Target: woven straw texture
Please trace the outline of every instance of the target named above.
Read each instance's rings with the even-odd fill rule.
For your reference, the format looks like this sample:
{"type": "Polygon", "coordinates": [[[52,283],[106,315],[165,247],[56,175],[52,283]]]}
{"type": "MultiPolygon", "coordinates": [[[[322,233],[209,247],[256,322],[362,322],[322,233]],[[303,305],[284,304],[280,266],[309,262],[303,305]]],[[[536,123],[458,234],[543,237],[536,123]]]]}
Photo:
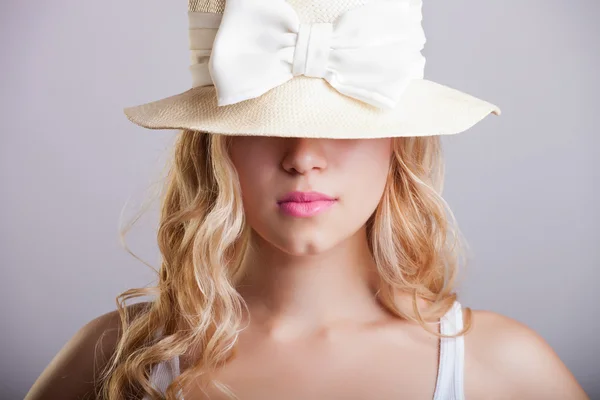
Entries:
{"type": "Polygon", "coordinates": [[[499,114],[500,110],[494,105],[454,89],[426,80],[416,80],[409,86],[398,107],[404,110],[408,118],[403,121],[403,114],[395,110],[383,110],[346,96],[341,95],[324,80],[299,76],[257,98],[226,106],[217,106],[214,86],[198,87],[172,97],[126,110],[128,116],[132,122],[150,129],[187,129],[235,135],[248,135],[327,138],[375,138],[379,137],[443,135],[459,133],[469,128],[492,112],[499,114]]]}
{"type": "MultiPolygon", "coordinates": [[[[312,23],[333,22],[341,13],[353,8],[366,4],[370,0],[286,0],[297,12],[299,19],[302,23],[312,23]]],[[[225,5],[225,0],[189,0],[189,11],[196,12],[200,12],[223,13],[225,5]]]]}

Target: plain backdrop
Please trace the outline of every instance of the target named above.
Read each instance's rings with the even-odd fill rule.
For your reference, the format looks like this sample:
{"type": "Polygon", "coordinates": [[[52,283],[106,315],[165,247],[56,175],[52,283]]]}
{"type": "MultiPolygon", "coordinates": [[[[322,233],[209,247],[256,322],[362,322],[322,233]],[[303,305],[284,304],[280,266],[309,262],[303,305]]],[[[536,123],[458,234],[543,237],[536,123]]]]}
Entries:
{"type": "MultiPolygon", "coordinates": [[[[121,109],[181,92],[190,88],[186,1],[132,0],[83,1],[79,0],[28,1],[6,0],[0,2],[0,202],[1,327],[0,354],[0,399],[20,399],[59,349],[86,321],[115,308],[115,296],[128,288],[145,286],[153,281],[152,270],[123,250],[117,233],[121,211],[126,222],[137,210],[152,185],[159,180],[174,131],[149,131],[129,123],[121,109]]],[[[424,10],[426,77],[497,104],[503,111],[502,117],[491,116],[464,134],[444,138],[447,172],[445,195],[473,252],[458,292],[463,305],[503,313],[534,328],[549,342],[592,398],[600,398],[599,284],[600,271],[598,191],[600,134],[596,118],[599,112],[600,4],[597,0],[455,0],[451,1],[425,0],[424,10]]],[[[155,240],[157,208],[154,204],[126,239],[133,252],[158,268],[160,259],[155,240]]]]}

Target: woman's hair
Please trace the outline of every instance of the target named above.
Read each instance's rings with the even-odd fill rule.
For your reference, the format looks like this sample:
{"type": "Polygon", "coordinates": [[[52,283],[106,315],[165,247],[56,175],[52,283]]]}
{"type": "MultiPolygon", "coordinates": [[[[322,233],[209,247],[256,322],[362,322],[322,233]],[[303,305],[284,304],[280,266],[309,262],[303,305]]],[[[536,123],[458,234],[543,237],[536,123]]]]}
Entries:
{"type": "MultiPolygon", "coordinates": [[[[165,398],[150,385],[149,376],[153,367],[159,362],[169,360],[191,349],[200,356],[194,365],[175,379],[166,392],[166,398],[174,400],[179,389],[192,381],[213,385],[232,397],[237,398],[226,386],[214,380],[212,374],[234,355],[236,341],[242,326],[242,313],[246,305],[235,287],[243,274],[242,261],[249,243],[250,229],[245,220],[238,177],[228,153],[229,136],[184,130],[177,137],[161,198],[161,209],[158,233],[158,243],[162,256],[157,286],[131,289],[120,294],[116,300],[121,322],[119,342],[100,378],[99,397],[112,400],[138,398],[147,393],[154,399],[165,398]],[[149,294],[156,297],[134,315],[124,301],[149,294]]],[[[425,324],[438,321],[450,309],[458,295],[453,291],[464,244],[451,211],[441,196],[444,172],[440,136],[393,138],[394,149],[384,193],[376,210],[366,223],[370,249],[377,266],[378,286],[377,294],[383,306],[400,318],[417,322],[426,330],[439,337],[455,337],[465,334],[471,328],[471,310],[466,308],[465,328],[455,335],[443,336],[425,324]],[[404,307],[395,300],[400,293],[412,295],[412,307],[404,307]],[[418,299],[428,305],[424,311],[420,309],[418,299]]]]}

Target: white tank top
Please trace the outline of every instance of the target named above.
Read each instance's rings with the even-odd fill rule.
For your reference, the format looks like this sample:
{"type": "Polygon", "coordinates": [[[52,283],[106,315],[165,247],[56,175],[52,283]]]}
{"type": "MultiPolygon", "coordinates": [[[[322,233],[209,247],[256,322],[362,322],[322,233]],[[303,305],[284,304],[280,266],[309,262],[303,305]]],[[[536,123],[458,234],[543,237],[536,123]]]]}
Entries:
{"type": "MultiPolygon", "coordinates": [[[[437,381],[433,400],[464,400],[464,337],[460,336],[456,338],[441,338],[437,381]]],[[[156,389],[164,394],[171,381],[180,374],[178,356],[168,361],[160,363],[154,368],[150,378],[151,382],[156,389]]],[[[440,329],[442,334],[450,335],[459,332],[463,327],[463,322],[461,304],[456,300],[451,309],[441,318],[440,329]]],[[[180,400],[184,400],[180,394],[180,400]]],[[[147,396],[142,400],[148,400],[147,396]]]]}

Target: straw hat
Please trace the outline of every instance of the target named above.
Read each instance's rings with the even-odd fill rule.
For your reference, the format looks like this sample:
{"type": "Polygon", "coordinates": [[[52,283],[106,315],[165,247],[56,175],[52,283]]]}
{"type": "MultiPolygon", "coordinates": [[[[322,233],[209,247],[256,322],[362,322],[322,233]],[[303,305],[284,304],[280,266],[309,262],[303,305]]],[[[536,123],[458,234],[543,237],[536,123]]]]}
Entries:
{"type": "Polygon", "coordinates": [[[189,38],[191,57],[192,88],[182,93],[142,105],[125,108],[125,114],[133,123],[149,129],[186,129],[219,134],[327,138],[369,138],[457,134],[468,129],[491,113],[500,115],[500,109],[495,105],[460,91],[424,78],[425,58],[420,53],[426,41],[422,26],[422,0],[226,0],[189,0],[189,38]]]}

